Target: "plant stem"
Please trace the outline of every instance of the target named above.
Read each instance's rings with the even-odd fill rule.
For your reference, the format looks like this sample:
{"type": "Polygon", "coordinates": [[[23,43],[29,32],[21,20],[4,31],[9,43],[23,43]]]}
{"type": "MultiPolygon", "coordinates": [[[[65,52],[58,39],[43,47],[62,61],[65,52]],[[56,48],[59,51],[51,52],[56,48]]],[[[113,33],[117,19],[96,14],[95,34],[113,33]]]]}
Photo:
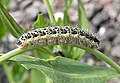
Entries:
{"type": "Polygon", "coordinates": [[[45,4],[50,18],[52,24],[55,25],[56,23],[53,13],[52,9],[48,0],[43,0],[43,1],[45,4]]]}
{"type": "MultiPolygon", "coordinates": [[[[71,46],[75,46],[85,50],[89,52],[94,55],[103,60],[108,64],[115,69],[120,73],[120,66],[113,61],[105,55],[99,51],[95,49],[90,48],[82,46],[71,45],[71,46]]],[[[18,54],[31,49],[36,48],[33,46],[29,47],[20,49],[22,48],[18,48],[7,53],[2,55],[1,57],[0,55],[0,63],[6,60],[7,60],[12,57],[18,54]]],[[[42,46],[44,46],[43,44],[42,46]]],[[[69,45],[69,44],[68,43],[68,45],[69,45]]]]}
{"type": "Polygon", "coordinates": [[[0,64],[4,61],[5,61],[14,56],[18,54],[28,50],[33,48],[31,47],[27,48],[21,48],[23,49],[19,48],[15,49],[7,53],[2,55],[1,57],[0,55],[0,64]]]}
{"type": "Polygon", "coordinates": [[[99,58],[103,60],[112,67],[115,68],[120,74],[120,66],[113,61],[105,55],[99,51],[98,50],[90,49],[89,48],[89,52],[93,54],[99,58]]]}
{"type": "MultiPolygon", "coordinates": [[[[98,50],[86,47],[81,46],[79,47],[89,52],[94,55],[103,60],[108,64],[115,69],[120,73],[120,66],[113,61],[105,55],[99,51],[98,50]]],[[[78,46],[77,45],[77,47],[78,47],[78,46]]]]}

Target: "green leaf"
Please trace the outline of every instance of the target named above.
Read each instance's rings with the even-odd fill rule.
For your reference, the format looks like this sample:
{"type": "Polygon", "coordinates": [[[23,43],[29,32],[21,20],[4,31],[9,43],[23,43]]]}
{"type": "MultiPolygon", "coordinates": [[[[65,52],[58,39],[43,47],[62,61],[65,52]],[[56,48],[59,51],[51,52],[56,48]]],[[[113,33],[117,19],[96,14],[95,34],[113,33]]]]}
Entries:
{"type": "Polygon", "coordinates": [[[21,65],[16,64],[18,63],[14,63],[8,66],[6,63],[3,63],[2,65],[4,69],[4,71],[6,75],[9,82],[10,83],[26,83],[26,82],[28,75],[25,70],[25,68],[21,67],[21,65]]]}
{"type": "Polygon", "coordinates": [[[53,59],[49,59],[45,60],[46,59],[40,59],[28,56],[27,56],[20,55],[16,56],[10,59],[13,61],[15,61],[19,63],[24,67],[27,69],[36,69],[43,72],[49,77],[50,77],[53,82],[54,83],[105,83],[107,79],[114,78],[112,77],[120,76],[120,74],[115,70],[111,68],[106,68],[90,66],[85,64],[78,61],[72,60],[67,58],[59,57],[53,59]]]}
{"type": "Polygon", "coordinates": [[[24,70],[26,69],[22,67],[18,64],[14,63],[12,65],[12,71],[10,72],[12,72],[15,83],[25,83],[27,79],[28,75],[28,72],[24,70]]]}
{"type": "Polygon", "coordinates": [[[50,20],[52,24],[53,25],[57,24],[56,23],[53,11],[52,12],[52,8],[49,1],[47,0],[43,0],[44,4],[46,5],[46,9],[47,9],[50,20]]]}
{"type": "Polygon", "coordinates": [[[0,2],[0,18],[5,24],[7,28],[11,33],[13,36],[17,38],[21,33],[22,35],[23,30],[22,29],[11,16],[8,12],[2,5],[0,2]]]}
{"type": "Polygon", "coordinates": [[[4,35],[5,35],[7,31],[5,26],[1,20],[0,18],[0,41],[4,35]]]}
{"type": "Polygon", "coordinates": [[[48,77],[43,73],[40,71],[33,69],[31,71],[31,76],[30,83],[52,83],[48,77]],[[39,79],[38,80],[38,78],[39,78],[39,79]]]}
{"type": "Polygon", "coordinates": [[[56,23],[56,25],[63,25],[63,20],[60,18],[59,17],[56,23]]]}
{"type": "Polygon", "coordinates": [[[89,29],[88,28],[88,21],[85,11],[84,7],[81,0],[78,0],[78,26],[85,30],[89,29]]]}
{"type": "Polygon", "coordinates": [[[70,58],[74,59],[78,59],[84,55],[85,51],[82,49],[75,47],[69,47],[67,51],[68,55],[69,57],[70,55],[70,58]]]}
{"type": "Polygon", "coordinates": [[[75,47],[68,46],[64,45],[58,45],[54,48],[59,49],[61,49],[62,53],[63,51],[64,56],[72,59],[76,59],[76,60],[83,56],[85,51],[82,49],[75,47]]]}
{"type": "Polygon", "coordinates": [[[69,25],[70,24],[70,20],[68,15],[66,10],[65,12],[64,10],[64,14],[63,23],[65,25],[69,25]]]}
{"type": "Polygon", "coordinates": [[[44,20],[44,18],[43,14],[38,14],[38,16],[36,22],[34,24],[34,28],[39,27],[44,27],[45,24],[44,20]]]}
{"type": "Polygon", "coordinates": [[[65,6],[63,10],[64,16],[63,20],[63,24],[66,25],[70,24],[70,20],[68,14],[68,10],[71,5],[72,1],[73,0],[65,0],[65,6]]]}
{"type": "Polygon", "coordinates": [[[10,0],[0,0],[0,1],[5,8],[6,10],[9,6],[10,0]]]}

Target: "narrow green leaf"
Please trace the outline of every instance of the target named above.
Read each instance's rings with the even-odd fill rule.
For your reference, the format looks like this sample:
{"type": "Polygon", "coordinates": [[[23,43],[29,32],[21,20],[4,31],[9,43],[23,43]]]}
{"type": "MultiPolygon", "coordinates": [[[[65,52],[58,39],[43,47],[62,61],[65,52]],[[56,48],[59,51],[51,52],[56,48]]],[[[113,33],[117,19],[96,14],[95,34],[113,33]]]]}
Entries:
{"type": "Polygon", "coordinates": [[[67,11],[64,11],[64,15],[63,22],[64,25],[69,25],[70,23],[70,21],[67,11]]]}
{"type": "Polygon", "coordinates": [[[47,0],[43,0],[44,4],[45,3],[48,13],[50,20],[52,24],[53,25],[57,24],[56,23],[52,9],[52,8],[49,1],[47,0]]]}
{"type": "Polygon", "coordinates": [[[89,29],[88,28],[88,21],[85,11],[84,7],[81,0],[78,0],[78,26],[85,30],[89,29]]]}
{"type": "Polygon", "coordinates": [[[0,18],[0,41],[4,35],[5,35],[7,31],[5,26],[3,22],[2,22],[0,18]]]}
{"type": "Polygon", "coordinates": [[[38,16],[36,22],[34,24],[34,28],[40,27],[40,28],[45,26],[44,18],[43,14],[38,14],[38,16]]]}
{"type": "Polygon", "coordinates": [[[70,24],[70,20],[68,14],[68,10],[71,5],[72,1],[73,0],[65,0],[65,6],[63,10],[64,16],[63,20],[63,24],[66,25],[70,24]]]}
{"type": "Polygon", "coordinates": [[[78,61],[72,60],[67,58],[59,57],[53,59],[43,60],[45,59],[40,59],[28,56],[27,56],[20,55],[16,56],[10,59],[13,61],[15,61],[19,63],[24,67],[27,69],[36,69],[43,72],[49,77],[50,77],[53,82],[54,83],[105,83],[107,79],[114,78],[112,77],[120,76],[120,75],[117,71],[112,68],[106,68],[91,66],[85,64],[78,61]]]}
{"type": "Polygon", "coordinates": [[[9,30],[13,36],[17,38],[21,33],[22,35],[22,29],[15,21],[10,15],[7,10],[3,7],[1,3],[0,4],[0,18],[5,24],[7,28],[8,30],[9,28],[9,30]]]}

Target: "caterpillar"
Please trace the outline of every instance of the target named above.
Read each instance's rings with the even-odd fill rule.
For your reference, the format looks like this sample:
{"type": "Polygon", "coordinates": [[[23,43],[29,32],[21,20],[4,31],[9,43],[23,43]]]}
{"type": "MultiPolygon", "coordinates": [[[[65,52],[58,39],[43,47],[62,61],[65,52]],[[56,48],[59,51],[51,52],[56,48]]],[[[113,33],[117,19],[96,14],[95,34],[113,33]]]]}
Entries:
{"type": "Polygon", "coordinates": [[[59,44],[57,45],[64,44],[75,45],[79,46],[80,45],[85,46],[91,48],[98,48],[100,42],[94,35],[84,31],[84,30],[78,28],[80,27],[74,26],[53,26],[55,27],[50,26],[48,27],[40,28],[33,30],[27,32],[20,36],[16,43],[17,45],[17,47],[22,48],[32,45],[54,45],[59,44]]]}

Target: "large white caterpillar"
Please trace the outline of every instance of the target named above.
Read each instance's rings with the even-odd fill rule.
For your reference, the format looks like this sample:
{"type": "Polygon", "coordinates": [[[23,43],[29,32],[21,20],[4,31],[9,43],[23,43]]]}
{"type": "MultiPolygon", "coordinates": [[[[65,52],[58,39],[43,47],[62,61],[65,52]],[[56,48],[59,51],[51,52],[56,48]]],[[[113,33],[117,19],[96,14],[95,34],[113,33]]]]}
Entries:
{"type": "Polygon", "coordinates": [[[70,45],[70,44],[79,46],[80,45],[92,48],[96,48],[98,47],[100,42],[93,34],[89,34],[89,33],[84,31],[80,29],[76,26],[55,26],[53,27],[49,27],[39,28],[31,31],[27,31],[29,32],[23,34],[18,40],[16,43],[18,47],[22,48],[32,45],[49,45],[54,44],[52,45],[56,44],[54,45],[59,44],[57,45],[62,44],[66,44],[70,45]]]}

